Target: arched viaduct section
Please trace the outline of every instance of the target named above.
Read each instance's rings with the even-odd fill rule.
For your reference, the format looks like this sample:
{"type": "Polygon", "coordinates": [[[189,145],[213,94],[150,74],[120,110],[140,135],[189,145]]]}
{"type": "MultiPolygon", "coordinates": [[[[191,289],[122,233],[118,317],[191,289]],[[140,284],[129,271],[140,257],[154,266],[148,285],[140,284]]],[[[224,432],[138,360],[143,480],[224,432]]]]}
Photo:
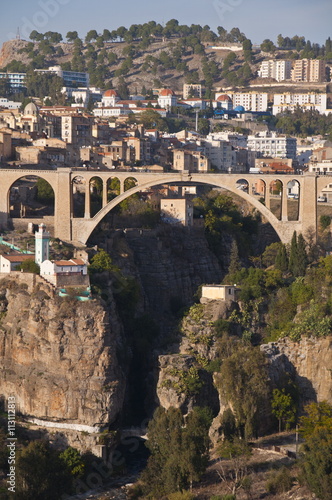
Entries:
{"type": "MultiPolygon", "coordinates": [[[[316,176],[296,176],[284,175],[280,176],[282,185],[282,217],[279,221],[269,209],[270,201],[269,185],[276,178],[269,175],[237,174],[189,174],[179,173],[149,174],[135,173],[133,177],[137,178],[138,185],[122,193],[105,206],[91,219],[72,219],[72,240],[85,243],[94,229],[101,221],[109,211],[128,197],[144,189],[162,184],[182,182],[189,183],[202,183],[226,189],[238,195],[255,207],[275,229],[281,241],[289,243],[294,231],[303,232],[310,227],[316,231],[316,201],[317,195],[316,176]],[[287,204],[287,183],[295,179],[299,182],[301,195],[300,200],[299,221],[288,221],[287,204]],[[257,180],[265,182],[265,206],[256,198],[238,188],[238,181],[243,180],[248,182],[249,187],[257,180]]],[[[123,177],[124,173],[118,173],[116,177],[123,177]]],[[[124,177],[129,177],[130,173],[126,172],[124,177]]]]}
{"type": "Polygon", "coordinates": [[[232,174],[173,172],[166,173],[119,171],[91,171],[61,168],[57,170],[32,170],[14,169],[0,170],[0,226],[6,227],[9,215],[9,195],[10,189],[14,182],[23,177],[30,176],[37,176],[49,182],[55,192],[55,209],[54,230],[55,236],[66,241],[71,241],[85,243],[94,229],[109,212],[124,199],[141,190],[162,184],[177,183],[201,183],[223,188],[235,193],[256,208],[274,228],[281,240],[286,243],[290,241],[294,230],[305,233],[307,229],[312,228],[316,234],[317,226],[317,193],[328,184],[332,182],[332,176],[318,176],[314,174],[294,175],[232,174]],[[103,181],[103,207],[94,217],[90,217],[88,201],[86,203],[85,218],[73,218],[73,179],[78,176],[84,179],[86,187],[86,200],[89,199],[89,186],[92,178],[97,177],[103,181]],[[297,221],[288,221],[287,182],[295,180],[299,183],[299,216],[297,221]],[[280,221],[270,210],[270,183],[277,180],[281,183],[281,216],[280,221]],[[120,180],[120,195],[107,203],[107,183],[112,177],[120,180]],[[264,190],[265,206],[252,194],[253,186],[259,181],[265,186],[264,190]],[[125,180],[132,177],[136,179],[137,185],[124,192],[125,180]],[[248,183],[248,193],[238,188],[240,181],[248,183]]]}

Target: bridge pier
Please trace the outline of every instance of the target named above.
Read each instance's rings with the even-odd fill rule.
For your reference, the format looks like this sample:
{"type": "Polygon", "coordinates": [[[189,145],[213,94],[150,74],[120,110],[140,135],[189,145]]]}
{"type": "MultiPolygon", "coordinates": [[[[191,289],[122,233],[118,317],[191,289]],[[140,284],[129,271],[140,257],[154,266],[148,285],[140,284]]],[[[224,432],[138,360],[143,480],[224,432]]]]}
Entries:
{"type": "Polygon", "coordinates": [[[84,218],[86,219],[90,219],[91,215],[91,211],[90,194],[90,180],[88,179],[86,179],[85,194],[85,203],[84,218]]]}
{"type": "Polygon", "coordinates": [[[102,199],[102,208],[104,208],[107,204],[107,179],[104,179],[103,182],[102,199]]]}
{"type": "Polygon", "coordinates": [[[268,187],[265,183],[265,205],[268,210],[272,209],[271,208],[271,199],[269,185],[268,187]]]}
{"type": "Polygon", "coordinates": [[[284,181],[283,184],[282,192],[281,207],[281,220],[286,222],[287,220],[288,222],[288,206],[287,189],[287,185],[284,181]]]}

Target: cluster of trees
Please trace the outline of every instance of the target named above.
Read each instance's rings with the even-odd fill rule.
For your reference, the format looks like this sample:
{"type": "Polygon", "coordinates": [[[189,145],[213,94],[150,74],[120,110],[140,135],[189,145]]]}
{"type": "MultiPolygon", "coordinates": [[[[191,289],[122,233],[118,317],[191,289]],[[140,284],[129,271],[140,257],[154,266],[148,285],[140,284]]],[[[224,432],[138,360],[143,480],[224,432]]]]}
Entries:
{"type": "MultiPolygon", "coordinates": [[[[84,478],[89,470],[91,459],[89,455],[82,456],[76,449],[70,447],[61,453],[50,446],[47,441],[36,441],[30,442],[27,446],[21,446],[17,452],[16,467],[16,485],[15,498],[24,500],[27,499],[42,500],[46,498],[52,500],[57,500],[63,495],[69,495],[74,492],[75,482],[84,478]]],[[[5,439],[0,431],[0,465],[1,469],[7,471],[8,463],[8,453],[5,439]]],[[[11,494],[2,493],[2,498],[9,499],[11,494]]],[[[92,457],[97,461],[96,457],[92,457]]]]}
{"type": "Polygon", "coordinates": [[[332,116],[320,114],[319,112],[314,110],[304,111],[300,108],[294,110],[294,112],[286,111],[285,113],[277,115],[273,120],[277,129],[288,135],[294,135],[304,137],[312,135],[320,134],[325,136],[329,136],[330,140],[332,140],[332,116]]]}
{"type": "Polygon", "coordinates": [[[332,406],[324,401],[320,403],[312,403],[306,407],[306,415],[301,418],[301,424],[300,431],[305,440],[302,450],[303,454],[300,463],[303,476],[310,489],[320,500],[332,500],[332,406]]]}
{"type": "Polygon", "coordinates": [[[208,463],[209,441],[208,432],[213,419],[209,409],[196,407],[184,418],[180,410],[172,407],[166,410],[160,406],[156,411],[148,427],[148,440],[146,444],[151,453],[147,466],[142,476],[143,486],[143,493],[153,498],[159,498],[173,492],[185,490],[191,486],[194,481],[198,481],[206,469],[208,463]]]}
{"type": "Polygon", "coordinates": [[[228,275],[225,278],[225,282],[234,282],[240,285],[240,297],[244,304],[243,310],[239,315],[234,314],[233,320],[241,326],[243,334],[248,338],[260,341],[256,334],[259,325],[264,324],[264,341],[287,336],[294,340],[298,340],[304,336],[322,337],[331,334],[332,328],[331,305],[329,295],[323,294],[323,290],[330,290],[332,286],[331,257],[319,258],[319,246],[306,243],[303,237],[294,233],[291,243],[287,248],[281,243],[275,243],[266,248],[261,257],[250,258],[255,267],[244,268],[240,265],[238,260],[237,247],[233,245],[228,275]],[[301,305],[301,312],[297,310],[301,305]]]}
{"type": "Polygon", "coordinates": [[[259,219],[251,216],[252,215],[245,216],[240,212],[239,208],[230,196],[221,194],[216,191],[212,191],[204,196],[198,197],[194,199],[194,217],[204,217],[205,221],[205,230],[207,239],[210,247],[219,259],[222,265],[225,266],[225,245],[224,238],[225,232],[234,236],[237,240],[241,249],[241,255],[244,259],[248,256],[251,249],[252,236],[257,234],[259,219]]]}
{"type": "Polygon", "coordinates": [[[316,43],[312,43],[303,36],[284,37],[280,33],[277,38],[277,44],[279,49],[290,50],[294,50],[299,53],[301,58],[311,58],[324,57],[328,59],[332,59],[332,49],[331,40],[330,36],[322,46],[316,43]]]}

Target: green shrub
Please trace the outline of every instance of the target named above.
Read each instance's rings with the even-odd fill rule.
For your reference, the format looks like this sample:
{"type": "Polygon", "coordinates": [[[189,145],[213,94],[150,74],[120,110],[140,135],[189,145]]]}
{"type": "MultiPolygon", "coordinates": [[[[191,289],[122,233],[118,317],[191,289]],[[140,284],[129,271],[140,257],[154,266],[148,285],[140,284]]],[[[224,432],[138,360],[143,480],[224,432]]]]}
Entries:
{"type": "Polygon", "coordinates": [[[320,225],[322,229],[323,230],[327,229],[330,226],[331,222],[331,217],[327,215],[321,215],[320,220],[320,225]]]}
{"type": "Polygon", "coordinates": [[[272,494],[283,493],[287,492],[292,488],[293,484],[293,479],[291,475],[289,470],[285,467],[281,469],[273,472],[267,482],[266,487],[267,491],[272,494]]]}
{"type": "Polygon", "coordinates": [[[195,496],[190,492],[188,491],[185,491],[181,492],[176,492],[168,495],[168,500],[194,500],[195,496]]]}

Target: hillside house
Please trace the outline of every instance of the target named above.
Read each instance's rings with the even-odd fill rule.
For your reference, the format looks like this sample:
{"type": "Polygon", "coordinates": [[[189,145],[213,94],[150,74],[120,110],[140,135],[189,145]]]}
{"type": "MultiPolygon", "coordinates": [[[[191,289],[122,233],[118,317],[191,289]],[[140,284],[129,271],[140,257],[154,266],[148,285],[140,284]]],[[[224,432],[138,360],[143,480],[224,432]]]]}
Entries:
{"type": "Polygon", "coordinates": [[[34,260],[35,256],[30,254],[22,254],[16,253],[18,254],[0,255],[0,273],[9,273],[16,270],[21,264],[27,260],[34,260]]]}
{"type": "Polygon", "coordinates": [[[82,259],[71,259],[69,260],[62,260],[56,261],[46,260],[41,263],[40,268],[40,274],[45,280],[58,287],[65,286],[89,286],[89,278],[87,270],[87,263],[82,259]]]}

